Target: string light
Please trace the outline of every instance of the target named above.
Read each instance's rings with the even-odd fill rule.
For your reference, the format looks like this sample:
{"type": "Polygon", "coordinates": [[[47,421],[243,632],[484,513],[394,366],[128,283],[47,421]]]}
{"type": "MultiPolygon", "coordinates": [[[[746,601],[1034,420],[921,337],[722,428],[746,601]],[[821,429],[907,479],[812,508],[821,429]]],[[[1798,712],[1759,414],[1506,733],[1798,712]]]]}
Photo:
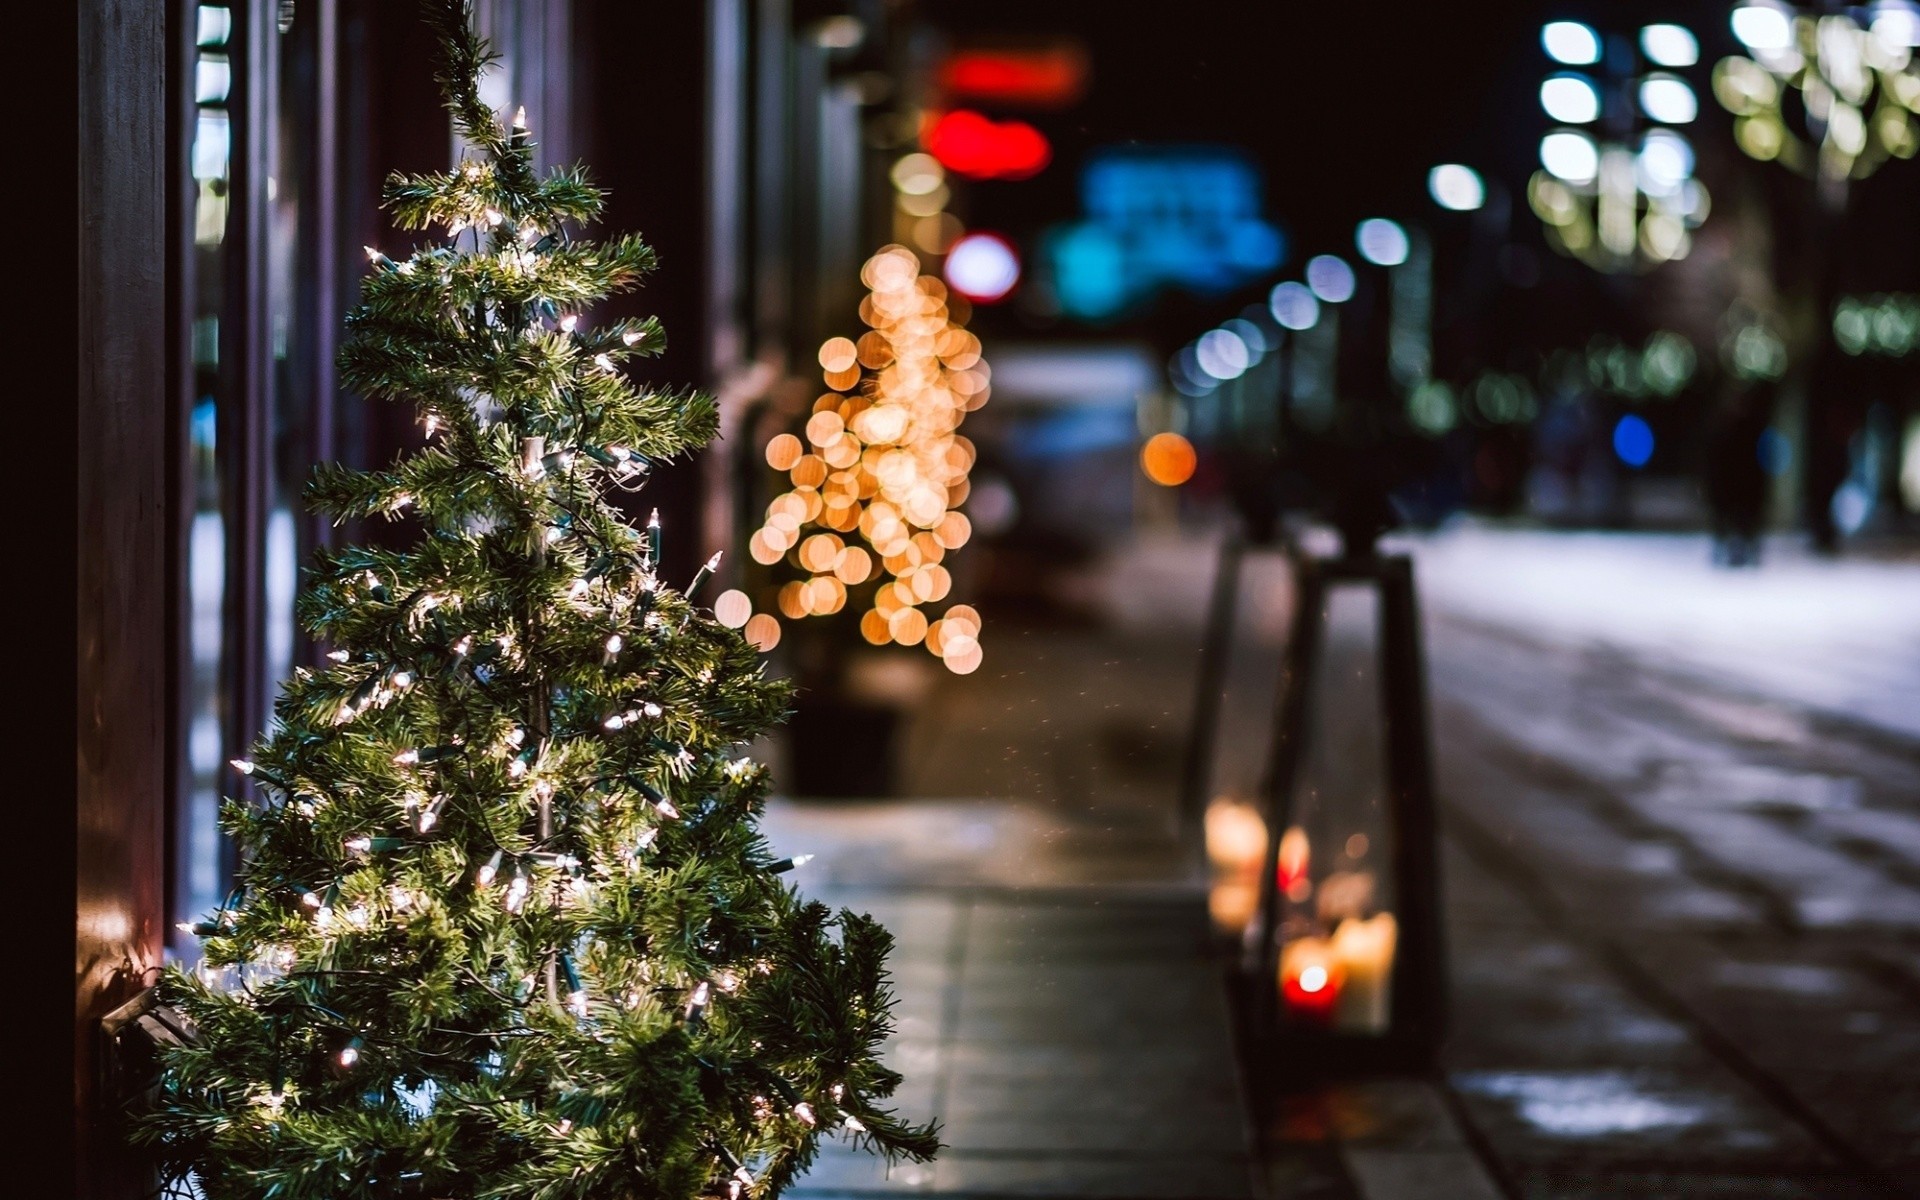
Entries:
{"type": "Polygon", "coordinates": [[[722,552],[716,551],[697,571],[684,594],[690,599],[703,582],[716,572],[723,556],[722,552]]]}
{"type": "Polygon", "coordinates": [[[490,886],[497,877],[503,857],[503,851],[496,850],[476,874],[476,882],[479,887],[484,888],[490,886]]]}
{"type": "Polygon", "coordinates": [[[342,1068],[351,1068],[358,1062],[364,1043],[362,1038],[355,1036],[341,1049],[338,1055],[338,1062],[342,1068]]]}
{"type": "Polygon", "coordinates": [[[812,854],[803,854],[783,859],[770,864],[768,870],[774,874],[784,873],[798,868],[804,865],[816,856],[812,854]]]}
{"type": "Polygon", "coordinates": [[[766,460],[794,485],[768,506],[765,524],[750,538],[749,553],[764,566],[787,560],[810,574],[779,589],[778,608],[788,620],[836,613],[848,604],[850,588],[872,584],[872,608],[861,617],[861,635],[874,644],[924,645],[958,674],[976,669],[980,659],[977,613],[956,650],[936,635],[923,609],[946,599],[953,580],[942,559],[970,539],[971,523],[958,509],[967,496],[975,449],[957,430],[966,416],[989,399],[989,373],[977,339],[952,312],[945,284],[922,271],[914,252],[895,244],[869,258],[860,276],[869,289],[860,314],[871,328],[856,341],[838,336],[821,345],[819,361],[830,391],[817,398],[801,437],[785,432],[768,443],[766,460]]]}
{"type": "Polygon", "coordinates": [[[510,913],[517,913],[529,894],[530,884],[527,874],[516,865],[514,876],[508,886],[504,901],[505,908],[510,913]]]}

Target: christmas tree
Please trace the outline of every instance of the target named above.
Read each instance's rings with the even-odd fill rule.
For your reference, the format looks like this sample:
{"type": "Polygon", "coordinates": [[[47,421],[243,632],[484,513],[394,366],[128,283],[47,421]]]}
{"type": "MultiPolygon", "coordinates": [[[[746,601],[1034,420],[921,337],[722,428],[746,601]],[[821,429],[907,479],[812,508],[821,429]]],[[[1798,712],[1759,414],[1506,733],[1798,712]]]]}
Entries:
{"type": "Polygon", "coordinates": [[[450,238],[395,261],[376,253],[340,359],[345,383],[365,396],[416,405],[430,443],[382,472],[322,467],[309,488],[313,504],[336,521],[412,514],[425,530],[411,550],[352,548],[321,555],[299,602],[299,617],[331,662],[287,682],[272,729],[236,768],[252,778],[259,802],[229,802],[224,825],[245,851],[235,895],[203,924],[204,962],[167,972],[157,995],[196,1036],[167,1052],[158,1101],[137,1124],[170,1184],[219,1199],[775,1196],[809,1165],[822,1135],[845,1136],[888,1155],[925,1159],[937,1148],[933,1130],[906,1125],[880,1104],[900,1082],[876,1057],[891,1028],[886,931],[868,918],[800,899],[754,826],[771,780],[737,749],[784,716],[789,688],[764,677],[756,651],[693,602],[710,564],[680,593],[658,580],[661,528],[634,529],[611,495],[641,488],[654,464],[703,444],[716,426],[706,397],[635,386],[620,364],[663,345],[654,320],[588,326],[581,311],[640,282],[654,255],[637,236],[599,243],[572,235],[601,211],[601,196],[576,168],[537,175],[523,118],[507,126],[480,101],[477,82],[491,57],[462,0],[428,0],[448,108],[471,150],[454,171],[388,180],[386,203],[403,229],[441,228],[450,238]]]}

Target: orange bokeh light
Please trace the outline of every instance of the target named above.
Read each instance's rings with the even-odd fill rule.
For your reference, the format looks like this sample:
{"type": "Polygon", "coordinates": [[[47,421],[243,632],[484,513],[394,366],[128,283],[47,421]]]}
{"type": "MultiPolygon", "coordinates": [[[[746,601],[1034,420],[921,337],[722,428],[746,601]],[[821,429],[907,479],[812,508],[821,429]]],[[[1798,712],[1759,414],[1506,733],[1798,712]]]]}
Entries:
{"type": "Polygon", "coordinates": [[[1182,435],[1171,432],[1163,432],[1150,437],[1142,448],[1140,462],[1142,470],[1151,481],[1162,486],[1173,487],[1183,484],[1192,478],[1197,465],[1197,455],[1191,443],[1182,435]]]}

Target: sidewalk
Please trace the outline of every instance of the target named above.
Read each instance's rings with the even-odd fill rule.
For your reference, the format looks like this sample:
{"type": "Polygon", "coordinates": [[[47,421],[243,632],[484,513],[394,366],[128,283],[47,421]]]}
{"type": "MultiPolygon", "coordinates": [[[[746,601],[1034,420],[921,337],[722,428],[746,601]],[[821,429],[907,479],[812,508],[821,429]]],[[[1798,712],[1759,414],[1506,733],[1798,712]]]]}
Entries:
{"type": "Polygon", "coordinates": [[[898,1105],[910,1117],[940,1119],[947,1149],[933,1164],[895,1166],[835,1147],[789,1194],[800,1200],[921,1194],[1242,1200],[1261,1195],[1218,962],[1211,956],[1205,892],[1177,838],[1172,781],[1186,696],[1125,682],[1179,678],[1179,650],[1161,664],[1150,650],[1123,654],[1106,638],[1073,631],[1022,632],[1002,625],[987,667],[973,677],[944,677],[907,734],[905,801],[775,801],[762,828],[774,846],[818,855],[795,880],[810,897],[870,912],[894,930],[899,1029],[886,1060],[908,1077],[898,1105]],[[992,799],[945,799],[949,788],[992,799]]]}

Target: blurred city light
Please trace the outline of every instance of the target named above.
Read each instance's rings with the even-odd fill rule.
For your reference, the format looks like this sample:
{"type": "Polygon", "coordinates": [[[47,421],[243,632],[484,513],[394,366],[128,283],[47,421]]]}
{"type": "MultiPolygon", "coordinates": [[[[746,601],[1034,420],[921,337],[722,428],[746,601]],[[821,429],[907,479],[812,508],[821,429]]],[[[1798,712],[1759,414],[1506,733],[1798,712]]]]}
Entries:
{"type": "Polygon", "coordinates": [[[1457,401],[1452,386],[1441,380],[1430,380],[1412,388],[1407,397],[1407,411],[1409,419],[1419,430],[1431,436],[1440,436],[1450,431],[1457,425],[1459,416],[1457,401]]]}
{"type": "Polygon", "coordinates": [[[1645,135],[1636,163],[1638,178],[1642,189],[1653,195],[1673,195],[1691,178],[1694,167],[1694,157],[1690,145],[1684,137],[1671,131],[1655,129],[1645,135]]]}
{"type": "Polygon", "coordinates": [[[1153,482],[1162,486],[1173,487],[1183,484],[1192,478],[1197,465],[1197,455],[1190,441],[1180,434],[1172,432],[1160,432],[1147,439],[1141,450],[1140,463],[1143,473],[1153,482]]]}
{"type": "Polygon", "coordinates": [[[1341,303],[1353,297],[1356,284],[1354,272],[1345,261],[1334,255],[1319,255],[1309,260],[1305,268],[1307,283],[1314,296],[1327,303],[1341,303]]]}
{"type": "Polygon", "coordinates": [[[1196,345],[1196,360],[1201,370],[1216,380],[1227,381],[1239,377],[1251,365],[1252,357],[1248,347],[1237,334],[1225,329],[1214,329],[1201,336],[1196,345]]]}
{"type": "Polygon", "coordinates": [[[1541,38],[1544,50],[1554,61],[1570,65],[1588,65],[1598,62],[1600,57],[1600,41],[1596,32],[1589,26],[1573,21],[1557,21],[1546,24],[1542,29],[1541,38]]]}
{"type": "Polygon", "coordinates": [[[1223,322],[1221,328],[1233,333],[1247,346],[1250,357],[1250,365],[1257,362],[1268,352],[1276,348],[1276,344],[1270,344],[1267,333],[1254,322],[1243,317],[1235,317],[1223,322]]]}
{"type": "Polygon", "coordinates": [[[996,234],[975,232],[963,236],[953,244],[946,259],[944,272],[948,285],[968,299],[979,303],[992,303],[1002,299],[1013,290],[1020,278],[1020,262],[1012,244],[996,234]]]}
{"type": "Polygon", "coordinates": [[[1870,8],[1871,15],[1870,32],[1875,41],[1886,51],[1894,51],[1900,48],[1912,49],[1920,46],[1920,13],[1910,3],[1890,3],[1883,0],[1870,8]]]}
{"type": "Polygon", "coordinates": [[[1039,248],[1063,314],[1086,320],[1107,320],[1149,299],[1157,290],[1170,285],[1211,297],[1245,285],[1281,266],[1287,248],[1282,231],[1264,218],[1260,169],[1244,151],[1212,146],[1131,146],[1099,150],[1089,158],[1080,177],[1086,219],[1052,227],[1042,238],[1039,248]]]}
{"type": "Polygon", "coordinates": [[[1444,208],[1455,211],[1470,211],[1479,209],[1485,203],[1485,187],[1478,173],[1471,168],[1458,164],[1443,164],[1432,168],[1429,174],[1429,192],[1435,202],[1444,208]]]}
{"type": "Polygon", "coordinates": [[[945,173],[937,159],[923,152],[916,152],[905,155],[896,162],[891,170],[891,181],[900,192],[910,195],[926,195],[932,193],[945,182],[945,173]]]}
{"type": "Polygon", "coordinates": [[[1722,106],[1735,115],[1734,140],[1747,155],[1762,161],[1776,161],[1800,175],[1821,177],[1833,183],[1866,178],[1891,158],[1909,158],[1920,152],[1920,137],[1913,114],[1920,111],[1920,78],[1911,71],[1914,43],[1920,40],[1920,15],[1910,3],[1886,1],[1864,10],[1843,8],[1804,12],[1785,4],[1755,1],[1734,10],[1732,26],[1753,57],[1730,56],[1714,66],[1713,89],[1722,106]]]}
{"type": "Polygon", "coordinates": [[[1732,31],[1741,44],[1751,50],[1759,52],[1778,52],[1790,47],[1793,40],[1792,27],[1788,12],[1783,7],[1771,3],[1758,2],[1740,5],[1733,10],[1730,20],[1732,31]]]}
{"type": "Polygon", "coordinates": [[[1643,28],[1639,36],[1643,55],[1651,62],[1662,67],[1677,68],[1692,66],[1698,62],[1699,48],[1697,40],[1690,30],[1680,24],[1652,24],[1643,28]]]}
{"type": "Polygon", "coordinates": [[[947,112],[935,120],[922,140],[927,150],[948,169],[968,178],[1018,180],[1034,176],[1049,163],[1053,152],[1045,137],[1031,125],[1018,121],[996,122],[979,113],[964,109],[947,112]]]}
{"type": "Polygon", "coordinates": [[[1294,281],[1277,284],[1270,294],[1269,309],[1276,322],[1288,330],[1301,331],[1312,328],[1319,319],[1319,303],[1312,291],[1304,284],[1294,281]]]}
{"type": "Polygon", "coordinates": [[[1570,124],[1582,124],[1594,121],[1600,113],[1600,96],[1593,83],[1584,76],[1573,73],[1563,73],[1550,76],[1542,82],[1540,90],[1540,103],[1549,116],[1559,122],[1570,124]]]}
{"type": "Polygon", "coordinates": [[[1612,442],[1616,456],[1626,465],[1637,469],[1646,465],[1651,459],[1655,444],[1654,434],[1646,420],[1636,414],[1629,413],[1621,417],[1614,427],[1612,442]]]}
{"type": "Polygon", "coordinates": [[[1547,134],[1541,141],[1540,156],[1542,164],[1551,175],[1566,182],[1580,184],[1590,183],[1596,178],[1599,168],[1598,150],[1592,138],[1585,134],[1573,131],[1561,130],[1547,134]]]}
{"type": "Polygon", "coordinates": [[[1378,218],[1361,221],[1356,231],[1356,244],[1360,253],[1368,262],[1381,266],[1398,266],[1407,260],[1410,248],[1409,237],[1400,225],[1390,220],[1378,218]]]}
{"type": "Polygon", "coordinates": [[[1004,106],[1015,105],[1036,108],[1058,108],[1073,104],[1084,95],[1088,71],[1088,52],[1076,41],[1062,41],[1055,44],[1033,47],[956,50],[939,66],[939,86],[950,96],[1004,106]]]}
{"type": "Polygon", "coordinates": [[[1663,73],[1648,76],[1640,85],[1639,96],[1641,109],[1653,120],[1668,124],[1685,124],[1694,121],[1698,114],[1698,101],[1691,87],[1679,77],[1663,73]]]}

